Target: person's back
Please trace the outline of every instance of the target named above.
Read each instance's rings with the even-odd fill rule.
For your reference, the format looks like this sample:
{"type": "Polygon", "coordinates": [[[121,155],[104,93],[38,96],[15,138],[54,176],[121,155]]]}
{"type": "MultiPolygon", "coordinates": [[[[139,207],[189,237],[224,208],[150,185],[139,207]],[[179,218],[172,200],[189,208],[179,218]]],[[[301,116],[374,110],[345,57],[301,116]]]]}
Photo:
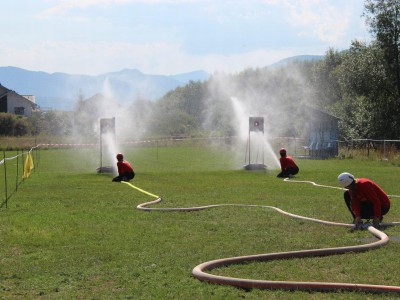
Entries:
{"type": "Polygon", "coordinates": [[[281,148],[279,154],[280,152],[280,159],[281,171],[277,176],[277,177],[284,178],[290,177],[290,178],[299,173],[299,169],[297,165],[292,157],[288,155],[285,148],[281,148]]]}
{"type": "Polygon", "coordinates": [[[347,172],[344,172],[338,175],[338,185],[345,189],[344,196],[345,203],[353,218],[353,223],[355,224],[356,228],[362,225],[362,219],[373,219],[374,226],[379,226],[383,219],[383,217],[390,209],[391,204],[389,198],[382,188],[368,178],[360,178],[356,179],[353,175],[347,172]]]}
{"type": "Polygon", "coordinates": [[[370,202],[380,208],[381,206],[386,207],[390,207],[390,201],[387,195],[380,186],[379,186],[374,182],[369,179],[365,178],[358,178],[355,182],[355,189],[349,189],[350,196],[352,197],[353,201],[357,201],[361,202],[366,201],[370,202]]]}
{"type": "Polygon", "coordinates": [[[121,175],[127,172],[129,172],[133,173],[134,171],[132,167],[128,161],[122,160],[123,161],[118,161],[117,164],[119,175],[121,175]]]}
{"type": "Polygon", "coordinates": [[[280,158],[281,169],[283,170],[287,170],[289,168],[296,168],[298,167],[294,160],[291,156],[287,155],[285,156],[280,158]]]}
{"type": "Polygon", "coordinates": [[[135,177],[135,173],[131,165],[127,160],[126,162],[123,158],[123,156],[120,152],[116,157],[118,161],[117,163],[118,173],[119,175],[115,177],[114,177],[112,181],[116,182],[125,181],[129,181],[135,177]]]}

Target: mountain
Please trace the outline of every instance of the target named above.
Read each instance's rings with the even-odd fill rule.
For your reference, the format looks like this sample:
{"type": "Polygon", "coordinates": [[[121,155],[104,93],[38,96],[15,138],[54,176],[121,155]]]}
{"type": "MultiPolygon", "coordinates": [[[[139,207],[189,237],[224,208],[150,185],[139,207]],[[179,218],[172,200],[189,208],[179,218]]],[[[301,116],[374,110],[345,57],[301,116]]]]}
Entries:
{"type": "MultiPolygon", "coordinates": [[[[177,87],[186,85],[190,81],[206,81],[211,75],[201,70],[175,75],[153,75],[145,74],[135,69],[124,69],[120,71],[107,73],[96,76],[82,75],[74,75],[63,73],[48,73],[40,71],[32,71],[10,66],[8,67],[0,67],[0,83],[7,88],[13,90],[21,95],[34,95],[36,99],[36,103],[43,109],[48,108],[59,110],[72,110],[76,101],[82,96],[87,99],[98,93],[114,98],[123,104],[130,104],[137,99],[143,99],[156,100],[177,87]]],[[[265,68],[283,66],[294,61],[310,61],[323,59],[323,56],[313,55],[300,55],[284,59],[268,66],[265,68]]]]}
{"type": "Polygon", "coordinates": [[[36,103],[43,108],[50,108],[58,110],[72,110],[75,102],[81,95],[86,99],[98,93],[109,95],[123,103],[128,104],[139,98],[153,100],[160,98],[169,91],[186,84],[190,81],[203,81],[209,79],[209,74],[203,71],[197,71],[181,74],[168,76],[164,75],[148,75],[134,69],[125,69],[118,72],[112,72],[96,76],[80,75],[74,75],[63,73],[47,73],[39,71],[31,71],[14,67],[0,67],[0,84],[16,92],[21,95],[34,95],[36,99],[36,103]]]}
{"type": "Polygon", "coordinates": [[[325,57],[322,55],[299,55],[297,56],[289,57],[279,61],[275,63],[268,66],[267,65],[268,68],[273,67],[279,67],[284,66],[291,63],[298,61],[302,62],[305,61],[316,61],[321,60],[325,57]]]}

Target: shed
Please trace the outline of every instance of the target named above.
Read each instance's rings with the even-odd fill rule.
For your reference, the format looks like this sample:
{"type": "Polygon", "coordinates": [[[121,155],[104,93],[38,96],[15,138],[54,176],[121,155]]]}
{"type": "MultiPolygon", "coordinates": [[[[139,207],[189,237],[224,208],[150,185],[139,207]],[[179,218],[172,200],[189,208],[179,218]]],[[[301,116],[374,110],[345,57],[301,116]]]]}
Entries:
{"type": "Polygon", "coordinates": [[[339,118],[321,110],[307,106],[304,109],[304,116],[308,125],[308,145],[304,147],[308,151],[308,155],[312,158],[326,158],[336,156],[338,155],[339,122],[339,118]]]}

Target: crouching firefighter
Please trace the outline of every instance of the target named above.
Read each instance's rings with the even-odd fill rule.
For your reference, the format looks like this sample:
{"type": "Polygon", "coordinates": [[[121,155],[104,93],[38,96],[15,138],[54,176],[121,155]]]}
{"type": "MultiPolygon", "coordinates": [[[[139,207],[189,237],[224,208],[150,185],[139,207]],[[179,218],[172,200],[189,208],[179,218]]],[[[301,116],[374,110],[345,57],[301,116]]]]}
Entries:
{"type": "Polygon", "coordinates": [[[351,173],[343,172],[338,177],[338,185],[343,188],[347,189],[344,193],[344,200],[347,207],[353,217],[353,223],[355,224],[356,228],[362,225],[362,219],[373,220],[374,227],[379,226],[383,219],[383,216],[387,214],[390,209],[391,203],[386,193],[374,182],[366,178],[355,178],[351,173]]]}
{"type": "Polygon", "coordinates": [[[113,182],[129,181],[135,177],[135,173],[132,167],[129,162],[124,160],[123,155],[124,154],[119,153],[116,155],[116,159],[118,160],[117,164],[118,172],[119,175],[112,179],[113,182]]]}

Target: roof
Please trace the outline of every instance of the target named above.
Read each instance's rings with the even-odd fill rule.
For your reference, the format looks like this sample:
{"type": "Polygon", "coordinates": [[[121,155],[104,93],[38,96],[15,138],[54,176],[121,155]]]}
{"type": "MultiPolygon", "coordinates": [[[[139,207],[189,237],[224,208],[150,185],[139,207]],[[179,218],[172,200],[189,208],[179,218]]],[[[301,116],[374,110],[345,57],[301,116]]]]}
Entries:
{"type": "Polygon", "coordinates": [[[0,84],[0,98],[1,98],[6,95],[12,93],[16,95],[22,99],[23,100],[30,104],[32,107],[33,108],[37,107],[36,103],[25,97],[19,94],[14,91],[7,88],[0,84]]]}
{"type": "Polygon", "coordinates": [[[316,108],[309,106],[307,106],[306,104],[305,109],[311,111],[313,114],[317,115],[334,119],[339,120],[340,120],[340,118],[333,115],[322,110],[318,108],[316,108]]]}
{"type": "Polygon", "coordinates": [[[3,95],[8,93],[13,91],[9,89],[0,84],[0,96],[4,96],[3,95]]]}

